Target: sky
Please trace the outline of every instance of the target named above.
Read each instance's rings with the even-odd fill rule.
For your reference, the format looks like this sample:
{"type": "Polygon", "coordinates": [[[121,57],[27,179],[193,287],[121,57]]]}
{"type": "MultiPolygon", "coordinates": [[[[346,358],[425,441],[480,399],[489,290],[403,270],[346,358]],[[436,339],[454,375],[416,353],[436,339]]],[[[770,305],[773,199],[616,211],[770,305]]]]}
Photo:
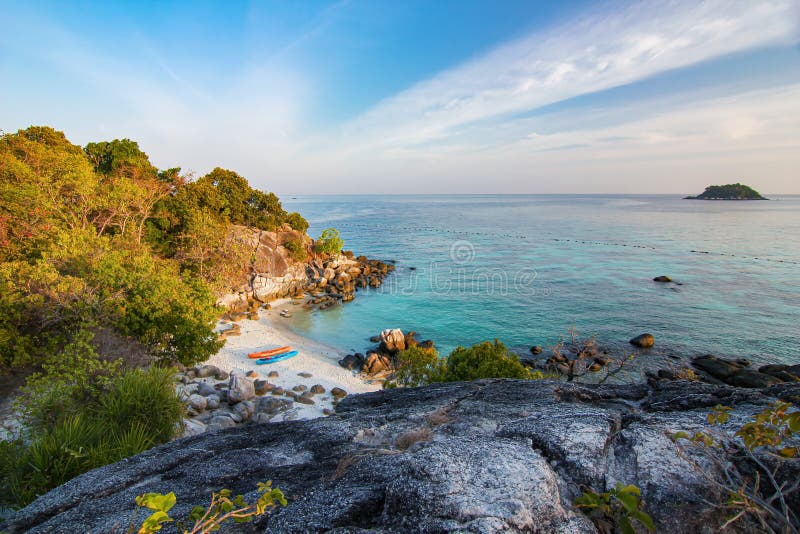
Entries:
{"type": "Polygon", "coordinates": [[[198,177],[218,166],[242,173],[254,186],[281,194],[458,193],[699,193],[706,185],[742,181],[765,193],[800,194],[800,0],[657,0],[592,2],[573,0],[416,0],[109,2],[0,1],[0,129],[9,133],[33,124],[54,126],[76,144],[119,138],[135,139],[158,168],[180,167],[198,177]]]}

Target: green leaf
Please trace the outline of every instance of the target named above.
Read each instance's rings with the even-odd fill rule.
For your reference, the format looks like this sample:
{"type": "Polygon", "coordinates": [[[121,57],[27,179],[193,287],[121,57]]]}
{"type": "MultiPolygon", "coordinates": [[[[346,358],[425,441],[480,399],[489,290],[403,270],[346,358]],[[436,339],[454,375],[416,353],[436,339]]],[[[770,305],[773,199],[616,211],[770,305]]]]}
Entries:
{"type": "Polygon", "coordinates": [[[788,424],[789,430],[793,433],[800,433],[800,411],[792,412],[788,417],[788,424]]]}
{"type": "Polygon", "coordinates": [[[655,526],[653,521],[651,517],[646,513],[640,510],[637,510],[630,515],[637,520],[646,527],[649,532],[655,531],[655,526]]]}
{"type": "Polygon", "coordinates": [[[638,506],[639,500],[637,496],[633,494],[629,493],[619,493],[615,496],[623,506],[626,511],[630,514],[637,510],[638,510],[638,506]]]}
{"type": "Polygon", "coordinates": [[[174,521],[164,512],[159,510],[150,515],[142,524],[137,534],[149,534],[161,530],[163,523],[174,521]]]}
{"type": "Polygon", "coordinates": [[[173,491],[167,494],[149,493],[136,497],[136,504],[139,506],[145,507],[151,510],[167,512],[175,505],[177,499],[173,491]]]}
{"type": "Polygon", "coordinates": [[[799,450],[795,447],[783,447],[785,448],[781,448],[778,452],[782,457],[789,458],[793,458],[797,455],[798,451],[799,450]]]}
{"type": "Polygon", "coordinates": [[[206,510],[204,507],[200,506],[196,506],[191,510],[189,518],[195,521],[199,521],[205,514],[206,510]]]}
{"type": "Polygon", "coordinates": [[[619,517],[619,523],[620,529],[623,534],[635,534],[635,531],[632,526],[629,520],[626,516],[619,517]]]}

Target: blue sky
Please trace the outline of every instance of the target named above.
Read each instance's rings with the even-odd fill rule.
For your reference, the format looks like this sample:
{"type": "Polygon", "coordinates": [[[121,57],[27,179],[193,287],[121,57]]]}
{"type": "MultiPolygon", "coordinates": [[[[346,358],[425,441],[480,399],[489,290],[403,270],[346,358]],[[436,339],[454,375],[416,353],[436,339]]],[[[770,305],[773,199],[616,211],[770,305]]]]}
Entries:
{"type": "Polygon", "coordinates": [[[123,137],[135,138],[160,168],[178,165],[199,175],[218,165],[238,171],[259,187],[285,193],[683,193],[699,191],[707,184],[743,181],[769,193],[800,193],[800,6],[796,0],[737,0],[605,2],[487,1],[189,2],[0,2],[0,128],[8,132],[33,124],[48,124],[64,131],[76,143],[123,137]]]}

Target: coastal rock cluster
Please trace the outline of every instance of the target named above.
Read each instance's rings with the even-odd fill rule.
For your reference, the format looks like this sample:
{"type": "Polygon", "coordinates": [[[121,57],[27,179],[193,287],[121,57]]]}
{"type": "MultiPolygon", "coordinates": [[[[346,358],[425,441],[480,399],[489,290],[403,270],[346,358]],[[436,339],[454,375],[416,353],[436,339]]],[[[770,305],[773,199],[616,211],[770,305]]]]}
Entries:
{"type": "MultiPolygon", "coordinates": [[[[230,374],[213,365],[202,366],[180,371],[176,376],[178,394],[186,402],[186,416],[183,422],[183,436],[190,436],[249,423],[268,423],[281,413],[286,420],[293,419],[292,413],[295,403],[309,405],[320,403],[332,407],[324,409],[324,413],[330,414],[339,401],[349,393],[337,386],[328,391],[320,384],[305,385],[299,384],[292,390],[286,390],[268,380],[279,376],[276,371],[271,371],[265,380],[253,371],[246,373],[234,370],[230,374]]],[[[304,373],[309,380],[314,375],[304,373]]]]}
{"type": "MultiPolygon", "coordinates": [[[[798,398],[800,384],[781,384],[760,391],[692,382],[660,381],[635,385],[584,385],[554,381],[521,381],[496,379],[464,383],[451,383],[349,396],[341,402],[334,417],[224,429],[174,441],[120,462],[86,473],[38,499],[1,525],[5,532],[120,532],[130,524],[137,494],[176,492],[177,502],[170,515],[184,518],[194,506],[206,506],[213,491],[224,487],[253,499],[257,483],[268,480],[286,493],[289,503],[251,526],[254,532],[597,532],[596,528],[572,503],[587,487],[600,492],[620,483],[637,485],[658,532],[689,533],[716,531],[730,513],[722,504],[728,499],[722,472],[695,448],[672,441],[674,432],[707,431],[719,441],[729,474],[752,468],[734,455],[740,446],[732,432],[777,399],[798,398]],[[729,422],[709,428],[706,418],[710,409],[717,404],[731,406],[729,422]]],[[[796,480],[800,474],[793,465],[779,480],[796,480]]],[[[173,525],[166,525],[163,532],[175,532],[173,525]]]]}
{"type": "Polygon", "coordinates": [[[416,332],[412,331],[405,333],[399,329],[386,329],[379,334],[370,338],[370,342],[377,343],[375,348],[367,351],[365,355],[361,353],[347,355],[338,362],[343,367],[350,370],[359,371],[373,379],[385,379],[395,371],[395,356],[401,351],[414,346],[430,350],[434,349],[434,342],[430,340],[420,341],[416,339],[416,332]]]}
{"type": "Polygon", "coordinates": [[[713,355],[698,356],[692,360],[692,366],[699,379],[708,383],[720,385],[724,384],[744,388],[764,388],[785,382],[800,383],[800,364],[793,365],[771,364],[762,366],[756,369],[751,368],[751,362],[745,359],[737,359],[733,360],[721,358],[713,355]]]}
{"type": "Polygon", "coordinates": [[[275,299],[312,294],[309,304],[321,307],[327,307],[337,302],[353,300],[357,288],[379,287],[387,275],[395,269],[393,264],[367,258],[363,256],[353,257],[353,253],[345,252],[331,258],[315,253],[312,240],[307,234],[283,225],[275,231],[266,231],[235,225],[228,240],[231,245],[252,251],[250,264],[240,266],[238,277],[233,275],[231,283],[238,289],[220,298],[218,304],[234,312],[256,313],[259,305],[275,299]],[[296,259],[291,248],[301,251],[303,259],[296,259]]]}

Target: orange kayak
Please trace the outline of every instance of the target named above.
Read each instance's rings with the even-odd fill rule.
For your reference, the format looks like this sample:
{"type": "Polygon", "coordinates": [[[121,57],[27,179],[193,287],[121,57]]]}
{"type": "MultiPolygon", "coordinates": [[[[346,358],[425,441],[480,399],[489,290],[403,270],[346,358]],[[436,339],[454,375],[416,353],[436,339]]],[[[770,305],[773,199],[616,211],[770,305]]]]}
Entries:
{"type": "Polygon", "coordinates": [[[248,358],[252,359],[256,359],[265,358],[282,354],[288,352],[292,350],[292,346],[286,346],[270,350],[252,353],[248,354],[248,358]]]}

